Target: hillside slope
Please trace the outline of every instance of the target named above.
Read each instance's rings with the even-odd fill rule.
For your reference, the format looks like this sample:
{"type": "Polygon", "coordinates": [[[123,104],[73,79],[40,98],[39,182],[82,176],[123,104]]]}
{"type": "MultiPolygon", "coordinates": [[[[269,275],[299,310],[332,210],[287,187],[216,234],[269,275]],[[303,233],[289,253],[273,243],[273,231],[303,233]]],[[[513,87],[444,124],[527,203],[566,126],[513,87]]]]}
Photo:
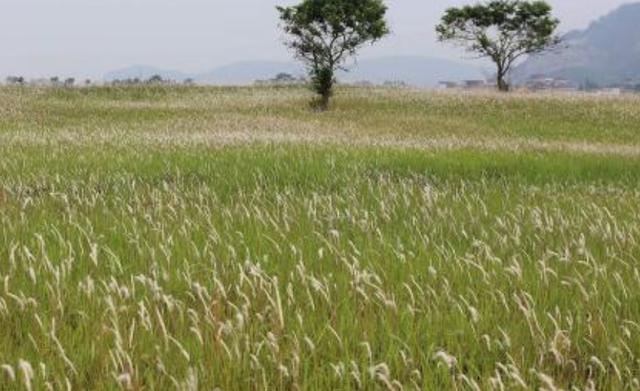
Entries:
{"type": "Polygon", "coordinates": [[[543,74],[549,77],[564,78],[577,85],[587,82],[608,85],[624,83],[631,80],[640,82],[640,2],[623,6],[590,25],[586,30],[572,32],[565,35],[563,44],[560,48],[545,54],[530,58],[514,71],[513,78],[515,82],[520,83],[537,74],[543,74]]]}

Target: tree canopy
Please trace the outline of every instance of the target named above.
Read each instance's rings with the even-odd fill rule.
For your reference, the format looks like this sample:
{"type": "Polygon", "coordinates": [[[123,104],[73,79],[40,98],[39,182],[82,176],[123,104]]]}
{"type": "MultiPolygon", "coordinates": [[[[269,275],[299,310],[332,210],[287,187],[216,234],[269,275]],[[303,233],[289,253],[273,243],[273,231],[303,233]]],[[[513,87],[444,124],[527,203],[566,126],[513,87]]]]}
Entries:
{"type": "Polygon", "coordinates": [[[293,50],[297,58],[303,61],[308,66],[313,88],[321,97],[320,104],[321,108],[326,108],[335,82],[335,72],[343,66],[346,59],[356,54],[358,50],[366,44],[375,42],[385,36],[389,31],[385,17],[387,9],[382,0],[303,0],[300,4],[288,7],[276,7],[279,11],[283,29],[290,37],[286,44],[293,50]]]}
{"type": "Polygon", "coordinates": [[[552,16],[552,7],[544,1],[502,0],[495,0],[484,4],[469,5],[458,8],[451,8],[446,11],[436,30],[440,41],[451,41],[463,46],[466,50],[477,53],[482,57],[489,57],[497,66],[497,85],[500,90],[505,91],[510,89],[505,79],[517,60],[526,55],[539,53],[559,43],[559,38],[555,35],[555,31],[560,21],[552,16]]]}

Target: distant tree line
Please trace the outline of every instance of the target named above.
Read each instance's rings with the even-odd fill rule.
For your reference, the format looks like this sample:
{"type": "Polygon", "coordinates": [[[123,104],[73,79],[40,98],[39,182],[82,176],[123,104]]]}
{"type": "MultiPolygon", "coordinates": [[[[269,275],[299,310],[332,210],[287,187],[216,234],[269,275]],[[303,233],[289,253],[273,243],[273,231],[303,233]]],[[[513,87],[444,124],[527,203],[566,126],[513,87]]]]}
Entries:
{"type": "Polygon", "coordinates": [[[6,79],[6,84],[9,85],[15,85],[20,86],[25,85],[26,82],[24,77],[20,76],[8,76],[6,79]]]}
{"type": "MultiPolygon", "coordinates": [[[[74,77],[72,77],[63,79],[57,76],[55,76],[45,79],[37,79],[28,81],[24,76],[8,76],[5,80],[5,85],[16,86],[21,86],[30,85],[71,88],[79,85],[74,77]]],[[[154,75],[146,79],[134,78],[112,80],[109,84],[116,86],[156,85],[193,85],[195,84],[194,80],[190,78],[180,82],[164,78],[160,75],[154,75]]],[[[89,79],[85,79],[82,84],[85,86],[90,86],[93,82],[89,79]]]]}
{"type": "MultiPolygon", "coordinates": [[[[5,84],[13,86],[23,86],[29,84],[34,85],[70,88],[76,86],[76,79],[72,77],[64,79],[64,80],[59,77],[55,76],[48,79],[39,79],[28,81],[22,76],[8,76],[5,80],[5,84]]],[[[84,84],[88,86],[92,83],[90,79],[85,79],[84,84]]]]}
{"type": "Polygon", "coordinates": [[[195,83],[192,78],[188,78],[181,82],[178,82],[174,80],[164,78],[160,75],[156,74],[146,79],[138,78],[116,79],[110,82],[111,85],[116,86],[133,86],[148,85],[152,86],[171,85],[194,85],[195,83]]]}

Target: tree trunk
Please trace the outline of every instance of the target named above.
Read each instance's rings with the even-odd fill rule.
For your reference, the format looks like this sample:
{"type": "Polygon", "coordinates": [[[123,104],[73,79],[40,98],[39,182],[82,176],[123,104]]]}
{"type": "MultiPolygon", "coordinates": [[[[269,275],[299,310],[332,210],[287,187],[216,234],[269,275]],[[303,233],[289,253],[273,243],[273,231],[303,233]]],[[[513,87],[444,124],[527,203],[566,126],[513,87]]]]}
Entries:
{"type": "Polygon", "coordinates": [[[510,87],[506,80],[505,81],[505,76],[506,76],[502,70],[498,70],[497,81],[497,87],[500,92],[509,92],[510,88],[510,87]]]}
{"type": "Polygon", "coordinates": [[[329,102],[333,92],[334,81],[334,70],[329,66],[321,67],[313,70],[312,75],[312,86],[314,91],[319,95],[318,99],[314,100],[313,105],[316,110],[323,111],[327,110],[329,107],[329,102]]]}
{"type": "Polygon", "coordinates": [[[321,95],[319,101],[318,108],[322,111],[324,111],[328,110],[331,94],[331,92],[326,92],[322,94],[321,95]]]}

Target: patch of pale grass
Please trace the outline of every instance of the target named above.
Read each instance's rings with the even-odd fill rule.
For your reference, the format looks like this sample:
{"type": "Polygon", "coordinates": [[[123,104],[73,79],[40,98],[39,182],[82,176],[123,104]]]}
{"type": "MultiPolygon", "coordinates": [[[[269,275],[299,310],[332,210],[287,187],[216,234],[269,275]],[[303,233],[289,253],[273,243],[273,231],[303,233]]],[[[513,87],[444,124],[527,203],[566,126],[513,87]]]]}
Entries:
{"type": "Polygon", "coordinates": [[[623,156],[632,157],[640,157],[640,146],[591,142],[547,141],[514,137],[508,138],[485,137],[474,139],[455,137],[416,138],[387,135],[361,135],[357,137],[342,132],[320,133],[313,130],[301,131],[305,126],[296,127],[296,131],[280,131],[276,125],[270,131],[255,130],[176,132],[170,130],[129,132],[112,129],[107,131],[93,132],[71,131],[58,131],[53,134],[23,131],[0,134],[0,142],[4,148],[37,146],[55,148],[60,146],[91,147],[106,146],[161,149],[166,148],[214,147],[233,146],[248,144],[282,144],[327,147],[335,146],[358,147],[377,147],[397,149],[415,149],[429,151],[475,150],[519,153],[524,152],[563,152],[571,154],[623,156]]]}

